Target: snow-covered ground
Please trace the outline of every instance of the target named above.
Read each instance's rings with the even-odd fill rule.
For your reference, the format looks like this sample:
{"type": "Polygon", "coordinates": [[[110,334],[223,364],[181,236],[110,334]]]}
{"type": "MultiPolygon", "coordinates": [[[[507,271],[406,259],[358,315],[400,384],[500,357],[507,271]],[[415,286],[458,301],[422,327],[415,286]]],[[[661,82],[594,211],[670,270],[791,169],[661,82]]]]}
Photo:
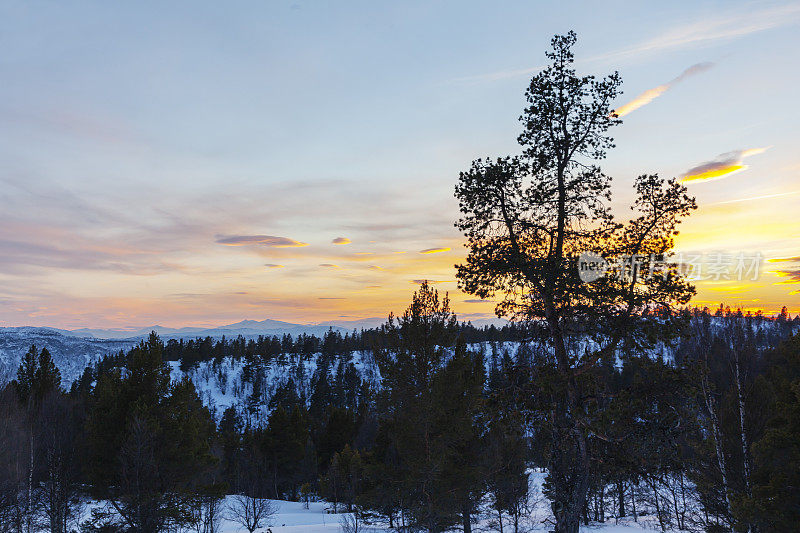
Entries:
{"type": "MultiPolygon", "coordinates": [[[[242,376],[246,360],[227,357],[216,363],[212,360],[202,362],[184,372],[180,368],[180,362],[175,361],[169,362],[171,370],[171,379],[175,382],[187,376],[194,384],[200,397],[218,421],[227,407],[236,406],[243,416],[253,390],[253,383],[244,381],[242,376]]],[[[248,416],[255,416],[261,420],[249,420],[253,423],[263,423],[269,414],[267,405],[279,387],[283,386],[291,377],[294,382],[298,393],[306,398],[310,397],[311,379],[317,368],[317,364],[321,354],[317,352],[306,359],[301,359],[296,356],[292,356],[282,363],[276,360],[272,361],[263,368],[263,382],[262,398],[259,412],[253,415],[252,411],[248,416]]],[[[379,378],[377,366],[374,364],[371,353],[355,351],[349,356],[361,379],[377,384],[379,378]]],[[[336,372],[335,367],[330,372],[336,372]]]]}
{"type": "MultiPolygon", "coordinates": [[[[330,514],[331,505],[323,501],[311,501],[306,509],[305,503],[280,500],[269,500],[274,504],[276,511],[263,527],[256,529],[256,533],[293,533],[297,532],[310,533],[330,533],[342,531],[341,521],[348,513],[330,514]]],[[[533,469],[530,473],[530,487],[529,514],[521,521],[520,530],[532,533],[544,533],[553,529],[549,511],[549,502],[542,496],[541,489],[546,473],[533,469]]],[[[581,532],[608,533],[639,533],[660,531],[657,520],[653,517],[639,516],[635,521],[631,516],[618,520],[612,518],[604,523],[595,523],[581,527],[581,532]]],[[[222,512],[223,518],[220,523],[219,533],[241,533],[247,530],[228,517],[230,508],[234,502],[234,496],[228,496],[223,503],[222,512]]],[[[480,519],[474,526],[474,531],[485,533],[499,530],[496,521],[496,517],[486,517],[480,519]]],[[[385,524],[359,524],[359,533],[372,533],[393,531],[385,524]]],[[[91,502],[82,511],[83,520],[89,520],[92,510],[104,506],[98,502],[91,502]]],[[[507,516],[503,528],[506,533],[514,530],[507,516]]],[[[192,528],[184,531],[194,531],[192,528]]]]}
{"type": "MultiPolygon", "coordinates": [[[[311,502],[306,510],[303,503],[276,500],[277,512],[270,521],[272,525],[268,527],[275,533],[282,532],[306,532],[310,533],[321,532],[334,532],[340,529],[339,520],[341,515],[328,514],[324,512],[327,505],[323,502],[311,502]]],[[[221,533],[234,533],[244,531],[240,526],[229,520],[225,520],[222,525],[221,533]]],[[[266,532],[268,528],[263,528],[255,531],[266,532]]]]}
{"type": "MultiPolygon", "coordinates": [[[[341,521],[346,513],[332,514],[325,511],[330,510],[330,504],[320,501],[310,502],[307,509],[304,503],[279,500],[271,500],[276,508],[276,513],[269,519],[264,527],[255,530],[259,533],[291,533],[295,532],[312,533],[329,533],[341,531],[341,521]]],[[[541,493],[541,486],[546,473],[532,470],[530,480],[530,513],[523,521],[520,530],[535,533],[542,533],[552,530],[553,526],[549,520],[548,503],[541,493]]],[[[595,523],[580,529],[585,532],[606,533],[641,533],[649,531],[659,530],[657,521],[653,517],[641,516],[635,520],[630,516],[618,521],[613,518],[602,524],[595,523]]],[[[220,533],[240,533],[247,530],[229,518],[224,518],[220,524],[220,533]]],[[[489,532],[498,530],[493,518],[483,518],[475,526],[474,531],[489,532]]],[[[391,531],[386,524],[362,524],[359,528],[360,532],[367,533],[391,531]]],[[[228,496],[223,505],[223,515],[227,514],[227,509],[233,502],[233,496],[228,496]]],[[[86,507],[84,516],[89,517],[91,509],[97,507],[96,503],[86,507]]],[[[514,531],[509,521],[505,521],[504,532],[514,531]]]]}
{"type": "MultiPolygon", "coordinates": [[[[325,509],[329,506],[323,502],[311,502],[307,510],[302,502],[276,501],[278,511],[269,522],[273,525],[255,530],[260,533],[266,533],[269,528],[274,533],[302,532],[307,533],[329,533],[341,530],[340,521],[344,514],[326,514],[325,509]]],[[[636,522],[631,516],[618,521],[611,519],[602,525],[596,523],[581,528],[581,531],[601,533],[635,533],[659,530],[657,522],[651,517],[638,517],[636,522]]],[[[548,523],[544,514],[536,513],[525,524],[525,531],[544,533],[553,529],[552,524],[548,523]]],[[[245,530],[231,520],[223,520],[221,533],[240,533],[245,530]]],[[[391,531],[386,525],[371,524],[359,527],[365,533],[391,531]]],[[[475,531],[495,531],[489,528],[488,520],[483,520],[475,526],[475,531]]],[[[505,523],[504,532],[513,531],[509,523],[505,523]]]]}

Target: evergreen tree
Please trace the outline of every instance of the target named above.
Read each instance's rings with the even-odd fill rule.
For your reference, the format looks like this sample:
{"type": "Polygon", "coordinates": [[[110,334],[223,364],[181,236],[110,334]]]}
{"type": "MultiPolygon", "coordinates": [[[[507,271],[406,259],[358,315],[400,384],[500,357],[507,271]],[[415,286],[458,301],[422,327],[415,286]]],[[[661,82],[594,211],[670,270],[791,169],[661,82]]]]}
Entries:
{"type": "Polygon", "coordinates": [[[438,457],[428,457],[439,464],[441,478],[436,483],[439,489],[451,494],[464,532],[471,533],[474,515],[485,492],[485,481],[486,473],[482,459],[485,447],[484,420],[485,410],[483,389],[485,381],[485,371],[483,358],[480,353],[470,353],[460,341],[456,346],[454,353],[445,366],[434,378],[432,385],[433,415],[431,422],[435,442],[434,452],[438,457]]]}
{"type": "Polygon", "coordinates": [[[460,174],[456,192],[463,218],[456,223],[468,239],[469,254],[456,273],[462,289],[481,298],[502,297],[497,314],[542,322],[542,342],[548,346],[548,404],[549,472],[549,487],[557,533],[576,533],[585,508],[589,484],[591,424],[582,414],[593,409],[593,397],[582,389],[595,389],[596,369],[603,360],[613,359],[622,346],[642,348],[674,332],[670,305],[686,303],[694,290],[681,279],[674,265],[655,268],[654,259],[670,251],[679,221],[696,206],[683,185],[648,174],[636,178],[635,218],[623,225],[614,221],[609,208],[610,181],[597,164],[614,144],[607,130],[620,122],[611,107],[621,82],[617,72],[599,81],[592,76],[578,76],[573,67],[575,34],[553,37],[548,66],[533,78],[526,93],[528,105],[520,118],[524,129],[518,140],[524,153],[520,156],[474,161],[470,169],[460,174]],[[593,283],[584,283],[578,274],[577,255],[589,251],[619,262],[618,275],[603,274],[593,283]],[[659,311],[656,320],[648,317],[655,308],[659,311]]]}
{"type": "Polygon", "coordinates": [[[761,413],[768,418],[765,432],[761,438],[754,443],[754,462],[752,496],[745,496],[734,502],[736,518],[742,525],[755,524],[758,531],[769,532],[789,531],[795,529],[800,521],[800,493],[797,489],[800,485],[800,336],[795,335],[767,355],[769,369],[763,384],[769,387],[773,395],[770,405],[761,413]]]}
{"type": "Polygon", "coordinates": [[[295,500],[301,483],[309,480],[304,479],[304,465],[309,437],[307,418],[300,407],[294,407],[290,413],[280,405],[270,415],[267,428],[261,433],[260,448],[264,456],[271,487],[271,493],[275,499],[287,498],[295,500]]]}
{"type": "MultiPolygon", "coordinates": [[[[399,481],[404,492],[403,504],[413,525],[434,532],[442,531],[458,523],[470,529],[471,513],[482,492],[483,483],[478,469],[481,432],[479,423],[484,375],[482,358],[468,354],[463,343],[456,343],[458,331],[456,319],[450,310],[447,296],[440,301],[438,293],[425,282],[413,296],[411,305],[399,320],[390,317],[388,326],[389,348],[376,354],[383,379],[384,397],[381,402],[384,407],[382,424],[387,425],[397,454],[401,475],[399,481]]],[[[387,488],[382,494],[391,493],[391,488],[387,488]]]]}
{"type": "Polygon", "coordinates": [[[488,393],[486,446],[484,452],[485,473],[487,489],[491,495],[491,504],[497,515],[498,528],[504,532],[504,513],[510,516],[513,533],[518,533],[521,527],[521,519],[527,506],[529,494],[529,477],[527,470],[530,453],[525,435],[525,426],[516,391],[520,389],[516,380],[517,375],[509,354],[505,351],[500,364],[494,364],[494,377],[489,379],[488,393]]]}
{"type": "Polygon", "coordinates": [[[187,379],[171,385],[169,366],[163,361],[164,345],[154,333],[129,353],[127,367],[105,375],[100,378],[90,400],[91,406],[87,423],[87,437],[89,453],[89,476],[95,495],[110,502],[110,507],[93,513],[95,524],[106,526],[121,526],[145,533],[156,533],[167,527],[186,525],[193,520],[194,495],[202,491],[202,482],[215,461],[211,451],[211,442],[215,433],[215,426],[208,409],[203,406],[192,383],[187,379]]]}
{"type": "Polygon", "coordinates": [[[238,493],[241,489],[239,481],[239,474],[238,467],[240,464],[240,460],[242,441],[244,430],[242,422],[237,412],[235,407],[231,406],[225,410],[219,424],[218,431],[221,439],[222,453],[222,469],[223,477],[227,482],[233,492],[238,493]]]}
{"type": "Polygon", "coordinates": [[[44,348],[39,352],[34,344],[23,357],[17,372],[17,377],[13,384],[21,403],[26,404],[30,402],[34,405],[38,405],[49,392],[61,390],[61,377],[60,372],[54,363],[48,349],[44,348]]]}
{"type": "Polygon", "coordinates": [[[35,385],[34,390],[40,399],[45,397],[50,391],[61,391],[61,375],[59,369],[55,366],[50,353],[47,348],[43,348],[39,355],[38,367],[36,371],[35,380],[35,385]]]}
{"type": "Polygon", "coordinates": [[[23,357],[17,372],[17,377],[13,384],[19,399],[21,403],[26,404],[31,397],[35,384],[35,379],[38,363],[38,351],[33,344],[23,357]]]}
{"type": "Polygon", "coordinates": [[[344,504],[346,512],[353,512],[356,501],[362,492],[363,464],[359,452],[346,444],[339,453],[338,451],[332,458],[327,472],[321,481],[322,492],[326,499],[332,503],[336,512],[339,503],[344,504]]]}

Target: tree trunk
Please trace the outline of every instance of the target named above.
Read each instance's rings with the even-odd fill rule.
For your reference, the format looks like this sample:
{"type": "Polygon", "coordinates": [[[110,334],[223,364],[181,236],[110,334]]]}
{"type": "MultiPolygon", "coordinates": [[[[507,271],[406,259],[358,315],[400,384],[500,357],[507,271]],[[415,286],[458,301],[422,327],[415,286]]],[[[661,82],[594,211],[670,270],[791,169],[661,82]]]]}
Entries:
{"type": "Polygon", "coordinates": [[[601,486],[600,491],[600,502],[599,500],[600,508],[600,517],[599,521],[602,523],[605,522],[605,486],[601,486]]]}
{"type": "Polygon", "coordinates": [[[469,506],[465,506],[462,512],[462,519],[463,529],[464,533],[472,533],[471,524],[471,510],[469,506]]]}
{"type": "Polygon", "coordinates": [[[584,504],[583,513],[583,520],[584,526],[588,526],[590,522],[589,513],[589,502],[590,500],[588,496],[584,504]]]}
{"type": "Polygon", "coordinates": [[[681,530],[685,529],[686,500],[686,487],[685,485],[683,472],[681,469],[680,474],[681,500],[681,512],[679,521],[678,526],[681,530]]]}
{"type": "Polygon", "coordinates": [[[561,435],[554,438],[554,459],[551,459],[551,473],[555,495],[552,507],[556,523],[555,533],[578,533],[588,491],[588,458],[585,439],[580,431],[573,429],[568,436],[561,435]]]}
{"type": "Polygon", "coordinates": [[[646,483],[650,486],[653,493],[654,503],[656,512],[656,516],[659,522],[659,525],[662,532],[666,530],[664,522],[664,518],[660,506],[659,496],[656,481],[656,479],[646,478],[646,483]]]}
{"type": "Polygon", "coordinates": [[[503,526],[503,517],[502,510],[498,508],[497,510],[498,518],[499,529],[499,533],[504,533],[503,526]]]}
{"type": "MultiPolygon", "coordinates": [[[[752,497],[750,478],[749,443],[747,436],[745,424],[745,407],[743,390],[743,386],[740,368],[740,357],[739,350],[734,347],[734,370],[736,386],[739,415],[740,433],[740,437],[742,452],[743,479],[747,496],[752,497]]],[[[752,525],[748,523],[747,528],[748,533],[752,532],[752,525]]]]}
{"type": "Polygon", "coordinates": [[[709,387],[707,376],[703,376],[702,383],[704,398],[709,415],[712,427],[712,434],[714,442],[718,465],[720,471],[722,487],[725,497],[726,511],[727,515],[726,519],[729,519],[731,512],[731,504],[727,473],[726,462],[722,445],[722,436],[719,421],[716,412],[715,402],[709,387]]]}
{"type": "Polygon", "coordinates": [[[552,505],[556,523],[556,533],[578,533],[581,517],[586,501],[589,485],[589,460],[586,440],[578,421],[575,417],[579,411],[578,388],[571,366],[562,329],[555,309],[552,305],[548,305],[546,318],[552,338],[557,368],[563,383],[564,389],[562,397],[557,400],[553,414],[553,450],[550,463],[549,479],[552,479],[555,493],[552,505]]]}
{"type": "Polygon", "coordinates": [[[27,533],[32,533],[34,512],[33,505],[33,488],[34,466],[34,439],[32,423],[31,422],[30,431],[30,440],[29,467],[28,476],[27,499],[27,506],[26,529],[27,533]]]}

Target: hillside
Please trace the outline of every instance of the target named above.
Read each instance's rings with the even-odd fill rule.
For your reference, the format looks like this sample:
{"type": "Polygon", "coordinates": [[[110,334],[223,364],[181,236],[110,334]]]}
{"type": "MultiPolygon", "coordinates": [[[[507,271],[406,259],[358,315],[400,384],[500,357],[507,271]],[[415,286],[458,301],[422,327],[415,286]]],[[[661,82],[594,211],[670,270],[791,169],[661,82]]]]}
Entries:
{"type": "Polygon", "coordinates": [[[7,382],[15,376],[22,357],[33,344],[40,348],[48,348],[57,367],[61,370],[63,381],[66,384],[77,378],[86,366],[105,355],[129,349],[137,341],[129,339],[105,339],[81,337],[75,336],[66,331],[46,328],[21,327],[23,328],[0,328],[0,383],[7,382]]]}

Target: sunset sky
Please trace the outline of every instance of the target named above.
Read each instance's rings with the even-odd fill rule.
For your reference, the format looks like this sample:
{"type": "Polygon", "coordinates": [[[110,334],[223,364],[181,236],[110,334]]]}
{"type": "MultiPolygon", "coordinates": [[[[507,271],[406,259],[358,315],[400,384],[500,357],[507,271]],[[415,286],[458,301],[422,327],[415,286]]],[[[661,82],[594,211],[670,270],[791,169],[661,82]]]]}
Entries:
{"type": "Polygon", "coordinates": [[[576,30],[578,71],[603,75],[619,69],[625,84],[616,108],[625,122],[614,130],[617,146],[602,166],[614,178],[615,206],[623,218],[636,174],[655,173],[683,178],[700,207],[683,225],[678,247],[685,252],[764,255],[759,280],[699,281],[696,305],[726,304],[773,313],[783,305],[800,312],[800,103],[800,2],[394,2],[293,2],[226,3],[2,2],[0,14],[0,326],[105,327],[219,325],[247,318],[310,322],[382,316],[405,307],[418,279],[429,279],[448,292],[460,318],[491,317],[493,305],[457,291],[453,267],[464,255],[463,240],[453,225],[459,213],[453,191],[458,175],[474,158],[518,153],[519,118],[529,77],[543,66],[551,35],[576,30]]]}

